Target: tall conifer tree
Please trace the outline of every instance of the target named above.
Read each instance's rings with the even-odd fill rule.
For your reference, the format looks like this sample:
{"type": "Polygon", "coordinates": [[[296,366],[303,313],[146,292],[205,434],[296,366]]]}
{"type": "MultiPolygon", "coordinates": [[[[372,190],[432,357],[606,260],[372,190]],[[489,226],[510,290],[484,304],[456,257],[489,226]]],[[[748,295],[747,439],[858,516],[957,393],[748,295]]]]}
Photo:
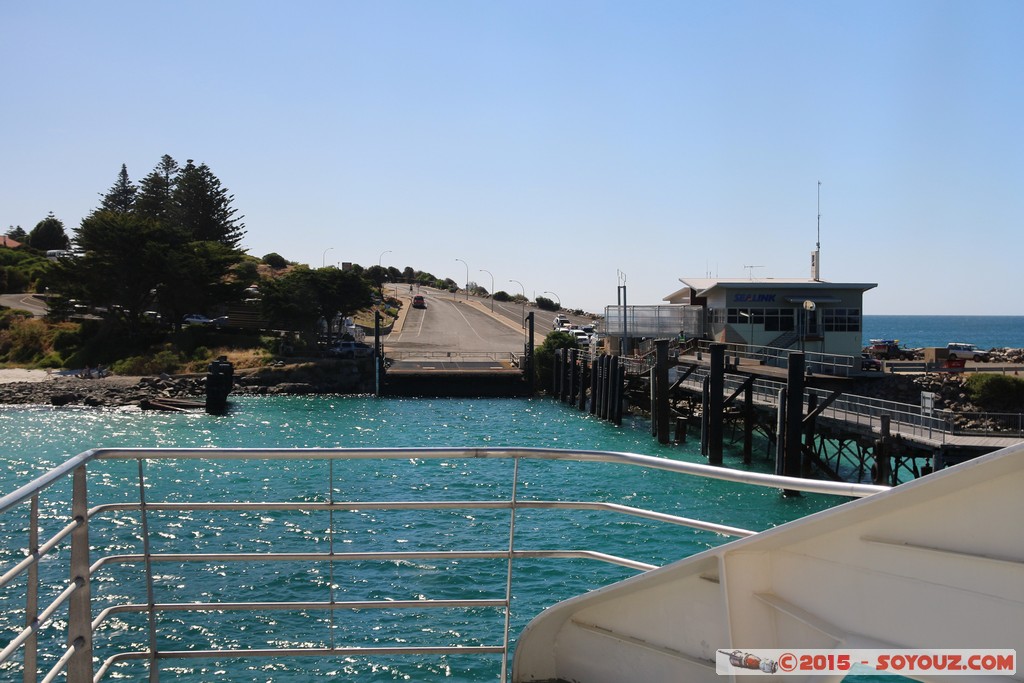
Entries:
{"type": "Polygon", "coordinates": [[[171,213],[171,200],[176,179],[179,171],[179,167],[176,161],[168,155],[164,155],[153,171],[142,179],[137,197],[135,201],[135,211],[142,217],[160,221],[167,220],[171,213]]]}
{"type": "Polygon", "coordinates": [[[122,163],[122,167],[114,184],[103,197],[100,209],[120,214],[128,213],[133,210],[137,192],[137,188],[130,181],[127,170],[126,165],[122,163]]]}

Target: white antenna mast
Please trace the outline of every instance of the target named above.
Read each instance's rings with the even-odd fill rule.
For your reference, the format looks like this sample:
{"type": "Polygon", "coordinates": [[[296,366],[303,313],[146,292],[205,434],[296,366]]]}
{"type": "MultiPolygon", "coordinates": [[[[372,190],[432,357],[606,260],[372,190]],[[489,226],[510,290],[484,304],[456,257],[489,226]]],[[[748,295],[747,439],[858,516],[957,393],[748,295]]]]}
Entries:
{"type": "Polygon", "coordinates": [[[748,279],[753,280],[752,273],[753,268],[760,268],[765,267],[762,265],[745,265],[742,267],[748,270],[748,279]]]}
{"type": "Polygon", "coordinates": [[[817,236],[815,250],[812,254],[812,279],[816,281],[820,281],[820,221],[821,217],[820,208],[820,195],[821,181],[817,181],[817,236]]]}

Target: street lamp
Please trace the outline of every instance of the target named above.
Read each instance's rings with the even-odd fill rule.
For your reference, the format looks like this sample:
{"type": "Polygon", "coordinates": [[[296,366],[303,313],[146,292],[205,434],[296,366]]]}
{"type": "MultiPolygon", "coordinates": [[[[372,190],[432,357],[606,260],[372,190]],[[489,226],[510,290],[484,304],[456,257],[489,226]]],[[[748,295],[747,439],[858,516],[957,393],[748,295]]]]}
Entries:
{"type": "Polygon", "coordinates": [[[737,311],[741,317],[746,318],[748,322],[750,327],[750,331],[748,336],[747,343],[749,350],[753,351],[753,335],[754,337],[753,328],[753,322],[752,311],[748,310],[741,310],[737,311]]]}
{"type": "Polygon", "coordinates": [[[333,249],[332,247],[328,247],[328,248],[324,250],[322,257],[322,268],[325,267],[326,263],[326,256],[327,252],[333,249]]]}
{"type": "Polygon", "coordinates": [[[556,298],[556,303],[558,306],[559,310],[561,310],[560,297],[559,299],[558,295],[553,292],[547,291],[542,292],[545,294],[550,294],[556,298]]]}
{"type": "Polygon", "coordinates": [[[525,328],[525,303],[526,301],[525,288],[522,283],[517,280],[511,279],[510,278],[509,282],[518,284],[522,289],[522,297],[523,295],[522,303],[522,324],[525,328]]]}
{"type": "Polygon", "coordinates": [[[480,272],[484,272],[491,276],[491,287],[490,291],[491,305],[491,310],[493,314],[494,308],[494,279],[493,275],[487,270],[481,268],[480,272]]]}
{"type": "MultiPolygon", "coordinates": [[[[392,253],[392,250],[385,250],[379,255],[378,262],[378,267],[382,269],[382,260],[383,256],[389,253],[392,253]]],[[[384,278],[382,278],[380,289],[381,296],[383,299],[383,286],[384,278]]]]}
{"type": "Polygon", "coordinates": [[[468,265],[463,259],[456,258],[455,260],[463,263],[466,268],[466,298],[468,302],[469,296],[469,270],[468,265]]]}

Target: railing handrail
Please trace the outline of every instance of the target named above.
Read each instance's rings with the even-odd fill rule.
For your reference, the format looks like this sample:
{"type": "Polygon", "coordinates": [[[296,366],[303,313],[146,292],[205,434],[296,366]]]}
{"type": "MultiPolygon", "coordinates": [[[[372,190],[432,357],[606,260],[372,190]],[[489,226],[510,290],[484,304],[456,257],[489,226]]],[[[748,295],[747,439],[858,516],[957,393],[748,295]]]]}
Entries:
{"type": "MultiPolygon", "coordinates": [[[[919,405],[846,393],[826,409],[826,413],[841,420],[843,415],[859,417],[874,418],[887,414],[893,421],[894,425],[904,425],[910,428],[926,428],[932,433],[948,436],[968,433],[1006,435],[1024,435],[1024,415],[1008,413],[963,413],[946,409],[934,409],[929,413],[919,405]],[[1008,422],[1016,421],[1018,428],[1014,431],[997,432],[992,430],[968,430],[955,426],[956,417],[970,418],[976,421],[1008,422]]],[[[777,406],[779,391],[787,386],[785,382],[758,377],[754,382],[754,393],[761,402],[770,406],[777,406]]],[[[695,390],[700,389],[709,371],[705,368],[699,368],[687,377],[684,384],[695,390]]],[[[747,380],[746,376],[726,374],[723,390],[727,394],[732,392],[747,380]]],[[[804,400],[805,406],[812,393],[820,397],[829,391],[810,387],[804,389],[804,400]]]]}
{"type": "Polygon", "coordinates": [[[426,359],[482,359],[498,361],[506,360],[513,361],[518,353],[506,351],[412,351],[385,349],[385,356],[391,360],[426,359]]]}
{"type": "MultiPolygon", "coordinates": [[[[621,464],[773,488],[858,497],[884,491],[886,487],[838,482],[809,480],[709,466],[632,453],[541,448],[376,448],[354,449],[324,448],[165,448],[107,448],[85,451],[0,499],[0,511],[6,512],[27,501],[34,503],[28,532],[31,540],[39,527],[38,494],[72,474],[72,521],[54,535],[70,539],[70,580],[60,581],[58,596],[41,611],[29,595],[25,613],[39,614],[38,620],[28,624],[0,653],[0,664],[23,647],[34,647],[35,636],[63,606],[68,604],[68,645],[45,678],[49,681],[65,669],[69,683],[91,683],[94,675],[101,677],[115,661],[136,658],[177,656],[175,652],[156,650],[154,615],[166,605],[152,600],[152,562],[223,562],[399,560],[414,558],[507,558],[511,583],[511,560],[523,558],[587,558],[645,572],[655,565],[590,550],[534,550],[513,547],[511,531],[509,547],[490,550],[430,550],[395,552],[325,552],[150,552],[146,516],[157,511],[285,509],[294,510],[424,509],[489,507],[509,510],[512,530],[517,509],[547,509],[603,510],[734,536],[750,535],[751,531],[654,511],[598,501],[517,500],[515,489],[520,459],[621,464]],[[512,460],[514,465],[511,499],[414,501],[279,501],[210,503],[149,501],[144,495],[146,487],[143,462],[166,460],[253,460],[462,459],[512,460]],[[111,563],[145,563],[149,602],[138,609],[150,614],[150,651],[116,653],[103,662],[97,675],[92,670],[92,634],[108,615],[118,610],[106,610],[94,620],[91,614],[90,597],[92,574],[111,563]],[[85,479],[86,467],[96,461],[134,461],[139,463],[138,501],[87,506],[85,479]],[[108,554],[90,561],[88,528],[90,518],[121,509],[139,512],[143,552],[108,554]]],[[[3,575],[7,582],[35,568],[43,558],[61,550],[59,543],[29,541],[28,556],[3,575]]],[[[508,654],[508,614],[510,597],[497,601],[506,609],[504,646],[481,646],[457,650],[508,654]]],[[[347,648],[267,648],[261,656],[349,650],[347,648]]],[[[222,609],[257,609],[266,602],[239,603],[219,603],[222,609]]],[[[257,650],[215,650],[216,656],[252,656],[257,650]]],[[[425,607],[450,607],[450,601],[415,601],[425,607]]],[[[453,650],[428,646],[401,652],[448,652],[453,650]]],[[[178,603],[174,610],[202,610],[204,605],[178,603]]],[[[352,604],[335,602],[333,596],[324,608],[339,609],[352,604]]],[[[395,648],[353,649],[378,653],[395,648]]],[[[37,672],[26,669],[26,678],[35,681],[37,672]]],[[[23,661],[36,661],[34,649],[23,661]]]]}
{"type": "MultiPolygon", "coordinates": [[[[712,344],[719,344],[724,345],[726,355],[770,364],[783,368],[788,367],[788,357],[795,349],[766,346],[754,346],[747,344],[716,342],[709,340],[697,340],[697,349],[702,353],[708,353],[712,344]]],[[[846,354],[831,353],[802,350],[807,368],[815,373],[836,376],[848,376],[855,367],[854,362],[854,356],[846,354]]]]}

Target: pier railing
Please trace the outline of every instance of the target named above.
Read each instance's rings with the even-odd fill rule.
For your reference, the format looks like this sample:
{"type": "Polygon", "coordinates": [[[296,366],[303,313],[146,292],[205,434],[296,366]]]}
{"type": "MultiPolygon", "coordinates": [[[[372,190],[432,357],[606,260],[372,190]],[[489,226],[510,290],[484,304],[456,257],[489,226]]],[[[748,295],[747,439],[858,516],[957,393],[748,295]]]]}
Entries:
{"type": "MultiPolygon", "coordinates": [[[[519,494],[520,462],[549,460],[606,463],[776,488],[849,496],[867,496],[884,487],[797,479],[700,465],[635,454],[545,449],[101,449],[81,453],[0,500],[0,521],[9,557],[20,535],[24,557],[1,569],[0,588],[14,596],[0,595],[0,617],[8,629],[16,620],[21,626],[0,652],[0,670],[7,680],[97,682],[125,661],[146,660],[151,681],[159,681],[161,663],[199,659],[223,662],[235,659],[434,655],[481,655],[501,658],[501,680],[507,680],[509,653],[509,617],[514,585],[513,560],[585,559],[643,571],[655,568],[652,564],[585,548],[553,549],[518,547],[515,515],[523,510],[591,510],[703,530],[724,536],[747,536],[753,531],[604,501],[529,500],[519,494]],[[502,488],[507,494],[483,500],[420,499],[335,501],[336,486],[345,476],[333,466],[340,462],[389,460],[414,465],[426,460],[477,461],[485,458],[509,464],[510,482],[502,488]],[[483,549],[447,548],[401,552],[342,552],[344,527],[335,523],[335,514],[383,510],[428,511],[435,510],[504,511],[505,547],[483,549]],[[379,563],[385,573],[402,563],[446,560],[463,564],[482,559],[504,561],[503,583],[492,598],[416,599],[337,600],[334,566],[346,562],[379,563]],[[391,644],[368,647],[339,645],[334,639],[336,614],[385,610],[426,612],[452,609],[495,610],[501,617],[501,642],[454,645],[391,644]],[[227,500],[218,488],[178,482],[170,466],[190,461],[198,468],[271,460],[282,471],[319,462],[324,473],[320,496],[286,500],[227,500]],[[220,638],[221,648],[169,647],[182,627],[174,616],[189,612],[216,615],[317,614],[318,642],[284,644],[254,635],[255,643],[220,638]],[[290,529],[299,537],[320,534],[312,549],[274,548],[266,539],[229,544],[217,552],[204,552],[179,529],[203,513],[250,518],[286,514],[297,513],[307,528],[290,529]],[[317,600],[244,600],[255,588],[245,569],[270,564],[273,580],[290,571],[308,586],[312,567],[331,568],[317,600]],[[157,601],[157,590],[182,579],[174,574],[192,565],[203,566],[225,581],[225,599],[157,601]],[[115,467],[135,484],[115,487],[120,502],[97,503],[89,488],[109,486],[109,468],[115,467]],[[108,587],[122,564],[142,568],[132,587],[108,587]],[[124,621],[134,614],[146,617],[127,647],[114,641],[128,629],[124,621]],[[331,515],[326,531],[315,513],[331,515]],[[154,500],[158,483],[166,499],[154,500]]],[[[245,637],[247,621],[231,630],[232,637],[245,637]]],[[[465,533],[462,541],[471,545],[480,534],[465,533]]],[[[272,482],[263,489],[269,499],[276,488],[272,482]]]]}
{"type": "MultiPolygon", "coordinates": [[[[736,363],[739,358],[756,364],[780,368],[788,368],[789,354],[795,350],[791,348],[763,347],[740,344],[714,342],[707,340],[697,340],[696,351],[699,358],[710,354],[710,346],[714,344],[724,345],[727,363],[736,363]]],[[[811,373],[843,377],[849,376],[860,369],[858,358],[856,366],[854,357],[849,355],[803,351],[806,370],[811,373]]]]}
{"type": "MultiPolygon", "coordinates": [[[[853,425],[866,426],[877,432],[884,416],[889,419],[892,432],[927,440],[942,444],[953,436],[995,436],[1024,438],[1024,414],[964,413],[942,409],[930,411],[922,406],[850,394],[843,394],[822,411],[822,416],[853,425]]],[[[778,408],[780,392],[787,386],[784,382],[760,378],[753,381],[753,400],[759,405],[770,408],[778,408]]],[[[699,368],[687,377],[683,385],[693,391],[701,391],[708,369],[699,368]]],[[[747,376],[726,374],[723,393],[729,395],[737,391],[747,379],[747,376]]],[[[803,405],[807,405],[812,394],[824,399],[828,392],[819,389],[805,388],[803,405]]]]}

